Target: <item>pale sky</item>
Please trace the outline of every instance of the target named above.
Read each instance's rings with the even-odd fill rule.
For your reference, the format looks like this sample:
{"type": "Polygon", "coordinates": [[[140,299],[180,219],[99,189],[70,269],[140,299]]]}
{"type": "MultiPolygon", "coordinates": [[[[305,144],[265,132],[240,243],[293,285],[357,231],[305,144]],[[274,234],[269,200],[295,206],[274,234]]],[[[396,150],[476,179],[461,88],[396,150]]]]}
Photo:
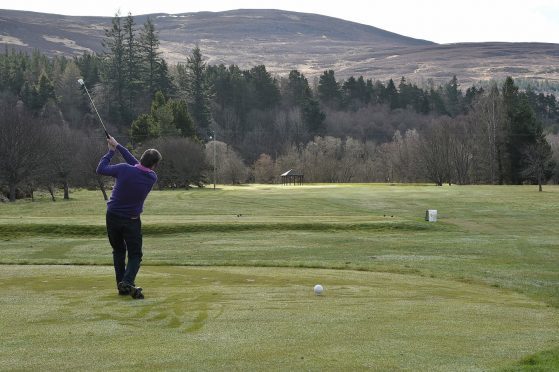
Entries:
{"type": "Polygon", "coordinates": [[[407,36],[443,43],[489,41],[528,42],[542,42],[559,43],[559,0],[396,0],[237,0],[233,1],[215,0],[84,0],[80,1],[52,0],[0,0],[0,9],[12,9],[69,15],[96,16],[113,16],[119,9],[122,16],[130,12],[134,15],[154,13],[167,13],[171,14],[204,11],[220,11],[238,9],[277,9],[326,15],[369,25],[407,36]]]}

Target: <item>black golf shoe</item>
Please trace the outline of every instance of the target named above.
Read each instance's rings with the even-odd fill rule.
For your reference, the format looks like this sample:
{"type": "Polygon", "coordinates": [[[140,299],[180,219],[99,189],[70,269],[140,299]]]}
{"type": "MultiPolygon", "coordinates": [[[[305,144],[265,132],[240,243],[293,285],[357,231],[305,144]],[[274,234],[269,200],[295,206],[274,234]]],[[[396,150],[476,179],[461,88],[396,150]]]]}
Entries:
{"type": "Polygon", "coordinates": [[[137,299],[144,299],[144,296],[142,292],[142,288],[140,287],[136,287],[132,286],[130,290],[130,294],[132,298],[137,299]]]}
{"type": "Polygon", "coordinates": [[[130,290],[129,285],[123,282],[119,282],[117,285],[118,290],[118,294],[123,296],[130,295],[130,290]]]}
{"type": "Polygon", "coordinates": [[[137,299],[144,299],[144,296],[142,292],[142,288],[140,287],[135,287],[135,285],[124,282],[120,282],[119,284],[118,282],[118,287],[119,295],[130,295],[132,298],[137,299]]]}

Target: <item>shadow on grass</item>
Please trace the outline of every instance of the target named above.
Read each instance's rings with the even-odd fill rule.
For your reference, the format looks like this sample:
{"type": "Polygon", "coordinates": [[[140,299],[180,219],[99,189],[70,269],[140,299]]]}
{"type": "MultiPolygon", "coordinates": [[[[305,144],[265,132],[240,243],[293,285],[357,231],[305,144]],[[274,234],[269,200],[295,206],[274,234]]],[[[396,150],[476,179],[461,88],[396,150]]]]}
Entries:
{"type": "Polygon", "coordinates": [[[528,356],[522,359],[513,366],[505,368],[501,371],[506,372],[515,372],[528,371],[532,372],[539,371],[537,372],[552,371],[559,371],[559,347],[554,349],[541,352],[528,356]]]}

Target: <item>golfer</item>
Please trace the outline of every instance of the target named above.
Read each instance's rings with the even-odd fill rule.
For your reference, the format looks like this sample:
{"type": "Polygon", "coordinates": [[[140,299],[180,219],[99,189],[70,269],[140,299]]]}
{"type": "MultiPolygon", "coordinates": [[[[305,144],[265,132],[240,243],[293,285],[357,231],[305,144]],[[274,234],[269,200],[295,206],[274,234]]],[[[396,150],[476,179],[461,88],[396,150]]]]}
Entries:
{"type": "Polygon", "coordinates": [[[110,199],[107,203],[106,224],[108,237],[113,250],[113,258],[118,294],[123,295],[130,295],[136,299],[144,299],[142,288],[136,287],[135,280],[142,258],[142,239],[140,215],[143,210],[144,201],[157,180],[154,170],[163,157],[155,148],[146,150],[139,161],[125,148],[116,141],[112,136],[107,139],[109,151],[101,159],[96,171],[98,174],[115,177],[116,181],[110,199]],[[109,164],[117,149],[120,152],[126,162],[114,165],[109,164]],[[128,261],[126,265],[126,256],[128,252],[128,261]]]}

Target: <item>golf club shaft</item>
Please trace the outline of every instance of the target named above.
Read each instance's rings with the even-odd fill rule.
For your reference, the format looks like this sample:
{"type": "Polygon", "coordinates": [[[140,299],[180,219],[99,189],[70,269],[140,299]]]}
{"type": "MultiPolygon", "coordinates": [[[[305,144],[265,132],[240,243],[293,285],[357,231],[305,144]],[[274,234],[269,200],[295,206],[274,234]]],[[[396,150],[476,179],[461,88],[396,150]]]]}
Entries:
{"type": "Polygon", "coordinates": [[[102,120],[100,115],[97,110],[93,100],[89,93],[87,88],[84,82],[83,87],[84,87],[89,98],[100,121],[102,125],[105,132],[107,138],[111,138],[110,137],[104,124],[102,120]]]}

